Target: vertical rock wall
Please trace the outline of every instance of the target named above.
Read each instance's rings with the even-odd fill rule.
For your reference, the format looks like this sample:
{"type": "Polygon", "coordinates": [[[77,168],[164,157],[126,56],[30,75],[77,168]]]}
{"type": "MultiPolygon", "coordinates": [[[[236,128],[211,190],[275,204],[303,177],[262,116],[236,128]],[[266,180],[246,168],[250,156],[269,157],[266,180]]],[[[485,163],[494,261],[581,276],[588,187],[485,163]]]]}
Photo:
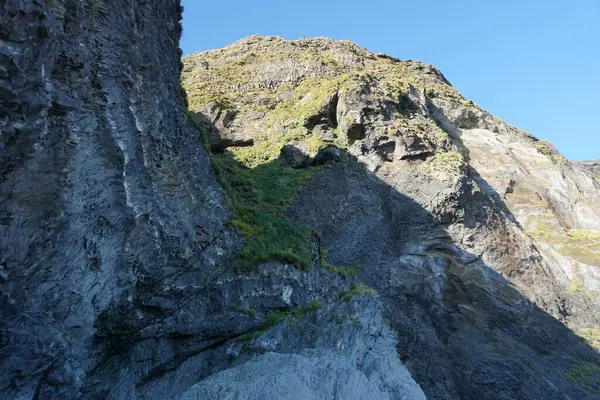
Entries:
{"type": "Polygon", "coordinates": [[[120,307],[129,307],[136,291],[153,283],[167,267],[172,271],[202,264],[205,272],[218,263],[220,228],[226,216],[206,153],[200,147],[195,133],[184,122],[180,97],[178,40],[181,33],[179,2],[171,0],[57,1],[9,0],[0,2],[0,343],[0,398],[77,398],[84,374],[95,366],[100,356],[92,341],[101,313],[120,307]]]}

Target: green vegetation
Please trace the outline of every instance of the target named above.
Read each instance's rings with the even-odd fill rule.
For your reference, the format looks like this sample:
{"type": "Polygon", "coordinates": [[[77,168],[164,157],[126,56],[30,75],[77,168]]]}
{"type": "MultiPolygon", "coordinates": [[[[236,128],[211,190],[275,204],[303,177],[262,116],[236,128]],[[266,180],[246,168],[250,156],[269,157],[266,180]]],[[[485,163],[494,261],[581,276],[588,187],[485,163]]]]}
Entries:
{"type": "Polygon", "coordinates": [[[369,295],[375,295],[377,294],[376,290],[363,284],[364,283],[354,284],[350,291],[343,291],[338,295],[345,301],[349,303],[354,296],[369,295]]]}
{"type": "Polygon", "coordinates": [[[462,105],[466,107],[478,107],[476,103],[471,100],[466,100],[465,98],[462,102],[462,105]]]}
{"type": "Polygon", "coordinates": [[[427,159],[421,166],[421,167],[434,172],[440,172],[453,178],[458,178],[461,174],[466,164],[462,155],[452,151],[439,153],[427,159]]]}
{"type": "Polygon", "coordinates": [[[309,305],[301,306],[291,310],[278,311],[270,312],[266,317],[263,322],[257,330],[250,332],[248,332],[238,337],[238,340],[244,341],[256,339],[266,332],[267,330],[289,318],[299,319],[307,313],[314,312],[320,309],[321,307],[319,300],[315,299],[309,305]]]}
{"type": "MultiPolygon", "coordinates": [[[[324,77],[304,79],[295,86],[289,84],[279,89],[279,92],[285,92],[286,94],[269,113],[265,131],[256,137],[254,146],[248,147],[243,147],[232,149],[238,161],[247,166],[252,167],[277,158],[281,149],[285,144],[293,141],[300,140],[304,143],[309,154],[314,156],[319,149],[328,144],[317,134],[313,134],[305,125],[307,118],[327,112],[330,99],[336,94],[343,82],[347,79],[346,74],[335,78],[324,77]]],[[[337,145],[344,145],[340,141],[337,145]]],[[[276,93],[270,95],[276,97],[276,93]]]]}
{"type": "Polygon", "coordinates": [[[590,362],[582,362],[571,365],[570,367],[563,375],[568,382],[577,384],[582,389],[590,393],[600,395],[600,366],[590,362]]]}
{"type": "Polygon", "coordinates": [[[600,350],[600,327],[593,327],[595,328],[591,328],[583,329],[579,331],[579,335],[585,339],[590,345],[591,346],[598,350],[600,350]]]}
{"type": "Polygon", "coordinates": [[[561,231],[562,227],[553,228],[549,225],[556,223],[558,218],[556,215],[548,213],[549,214],[531,214],[527,216],[525,227],[527,228],[526,233],[530,236],[536,239],[543,239],[546,241],[550,242],[554,239],[562,235],[561,231]]]}
{"type": "Polygon", "coordinates": [[[239,305],[235,305],[230,308],[234,311],[245,315],[249,317],[254,318],[256,315],[256,311],[252,309],[250,309],[244,308],[239,305]]]}
{"type": "Polygon", "coordinates": [[[539,153],[543,154],[549,157],[554,164],[558,164],[564,161],[564,158],[556,149],[550,142],[543,140],[533,140],[532,143],[539,153]]]}
{"type": "Polygon", "coordinates": [[[556,221],[557,217],[551,214],[540,214],[529,216],[526,224],[529,228],[526,232],[532,238],[544,241],[555,246],[556,250],[563,255],[567,256],[581,263],[597,266],[600,266],[600,232],[573,229],[571,230],[563,231],[556,221]],[[535,223],[535,227],[531,228],[535,223]]]}
{"type": "Polygon", "coordinates": [[[569,230],[567,234],[572,241],[587,241],[600,240],[600,232],[589,231],[585,230],[578,230],[572,229],[574,230],[569,230]]]}
{"type": "Polygon", "coordinates": [[[562,254],[572,258],[582,263],[595,266],[600,266],[600,252],[596,250],[596,251],[586,246],[570,245],[564,245],[557,250],[562,254]]]}
{"type": "Polygon", "coordinates": [[[542,154],[549,156],[556,154],[556,150],[553,145],[549,142],[545,140],[540,140],[533,143],[536,149],[542,154]]]}
{"type": "Polygon", "coordinates": [[[293,169],[283,165],[277,160],[248,169],[235,160],[231,153],[211,154],[213,166],[220,183],[229,195],[232,214],[231,225],[237,228],[244,240],[246,246],[237,256],[237,266],[244,269],[249,269],[262,262],[274,261],[293,264],[304,270],[309,269],[313,261],[311,232],[309,228],[285,218],[285,213],[296,193],[317,169],[293,169]]]}
{"type": "Polygon", "coordinates": [[[567,286],[567,289],[573,292],[580,293],[584,293],[586,292],[584,284],[584,282],[579,280],[571,280],[567,286]]]}
{"type": "MultiPolygon", "coordinates": [[[[335,42],[320,38],[316,44],[300,41],[284,41],[278,38],[266,40],[256,37],[230,45],[224,49],[199,53],[184,58],[183,85],[187,91],[190,111],[201,112],[207,104],[214,102],[222,109],[234,110],[242,118],[250,113],[255,117],[263,112],[264,131],[256,136],[254,146],[231,149],[241,164],[251,167],[276,159],[282,146],[294,140],[301,140],[305,144],[310,155],[314,155],[319,149],[327,144],[318,134],[312,134],[310,125],[306,126],[307,118],[321,115],[326,118],[332,98],[336,93],[341,98],[355,90],[364,91],[383,98],[397,99],[411,90],[423,88],[432,97],[450,99],[472,107],[477,106],[462,97],[455,88],[435,78],[431,67],[418,62],[403,62],[385,57],[376,57],[371,53],[350,42],[335,42]],[[284,68],[291,72],[283,75],[276,72],[284,68]]],[[[447,135],[429,119],[423,117],[413,128],[436,143],[447,140],[447,135]]],[[[347,145],[344,138],[334,134],[336,145],[343,147],[347,145]]],[[[335,121],[331,121],[330,128],[335,132],[335,121]]]]}
{"type": "Polygon", "coordinates": [[[327,252],[321,249],[320,256],[321,266],[328,270],[336,273],[342,277],[348,277],[346,276],[356,277],[359,264],[355,265],[346,267],[338,267],[333,265],[328,262],[326,258],[327,252]]]}

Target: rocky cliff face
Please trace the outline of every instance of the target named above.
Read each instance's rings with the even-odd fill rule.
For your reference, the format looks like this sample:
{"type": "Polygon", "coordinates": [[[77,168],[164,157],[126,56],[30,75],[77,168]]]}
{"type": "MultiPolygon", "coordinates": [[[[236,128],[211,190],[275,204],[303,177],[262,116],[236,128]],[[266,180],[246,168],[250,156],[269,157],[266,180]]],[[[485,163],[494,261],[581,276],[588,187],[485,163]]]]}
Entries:
{"type": "Polygon", "coordinates": [[[150,334],[167,309],[175,306],[179,317],[193,331],[194,320],[183,316],[192,309],[210,307],[197,294],[234,247],[232,238],[223,228],[227,218],[219,188],[211,174],[209,159],[197,142],[197,133],[184,122],[180,98],[178,38],[181,32],[179,3],[171,1],[6,1],[0,3],[1,138],[0,183],[0,267],[1,303],[0,399],[60,398],[132,398],[136,384],[176,357],[175,353],[150,354],[173,336],[186,335],[162,328],[150,334]],[[163,298],[163,290],[173,294],[163,298]]]}
{"type": "Polygon", "coordinates": [[[180,89],[179,39],[181,7],[174,1],[7,1],[0,3],[0,142],[3,155],[0,161],[0,397],[11,399],[91,398],[128,399],[314,398],[449,399],[594,399],[600,394],[600,359],[593,347],[598,341],[597,262],[599,184],[543,142],[501,122],[462,97],[433,66],[372,54],[349,42],[251,37],[221,49],[185,58],[183,80],[190,112],[186,114],[180,89]]]}
{"type": "MultiPolygon", "coordinates": [[[[571,361],[578,339],[565,332],[548,313],[593,343],[598,343],[598,240],[600,236],[600,185],[548,144],[501,121],[461,96],[435,67],[373,54],[349,42],[318,39],[286,41],[276,37],[251,37],[221,49],[192,55],[184,60],[183,80],[193,117],[213,154],[217,172],[231,182],[233,175],[224,165],[247,172],[278,164],[281,175],[290,168],[311,176],[293,198],[284,216],[311,229],[322,254],[320,266],[345,274],[352,265],[359,280],[376,289],[391,327],[398,332],[397,353],[429,398],[552,398],[597,396],[597,386],[587,392],[568,370],[582,366],[571,361]]],[[[233,221],[248,244],[262,227],[233,202],[233,221]]],[[[230,196],[238,196],[238,188],[229,187],[230,196]]],[[[253,256],[241,253],[242,263],[253,256]]],[[[596,364],[584,364],[597,372],[596,364]]]]}

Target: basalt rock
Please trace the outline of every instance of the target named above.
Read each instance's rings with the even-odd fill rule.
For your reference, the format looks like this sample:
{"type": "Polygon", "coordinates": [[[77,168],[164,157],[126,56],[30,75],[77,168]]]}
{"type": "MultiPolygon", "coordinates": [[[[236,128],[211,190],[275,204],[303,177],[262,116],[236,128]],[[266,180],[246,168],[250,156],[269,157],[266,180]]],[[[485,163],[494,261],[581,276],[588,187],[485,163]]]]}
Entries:
{"type": "Polygon", "coordinates": [[[221,399],[225,398],[524,399],[595,399],[599,392],[600,358],[592,346],[599,321],[597,251],[600,195],[598,183],[544,142],[497,119],[462,97],[435,67],[371,53],[350,42],[321,39],[286,40],[254,36],[222,49],[191,55],[180,64],[181,6],[174,1],[5,1],[0,3],[0,313],[0,397],[10,399],[221,399]],[[180,67],[189,105],[180,87],[180,67]]]}

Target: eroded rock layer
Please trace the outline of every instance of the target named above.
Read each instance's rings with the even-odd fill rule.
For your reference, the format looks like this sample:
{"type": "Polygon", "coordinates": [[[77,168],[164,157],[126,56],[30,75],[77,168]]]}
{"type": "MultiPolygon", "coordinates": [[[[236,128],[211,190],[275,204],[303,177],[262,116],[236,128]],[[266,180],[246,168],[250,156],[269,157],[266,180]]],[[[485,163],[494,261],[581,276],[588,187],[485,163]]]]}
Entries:
{"type": "Polygon", "coordinates": [[[5,1],[0,3],[0,306],[0,397],[10,399],[221,399],[225,398],[380,399],[594,399],[599,394],[600,359],[592,346],[598,344],[597,280],[598,184],[545,143],[498,120],[462,97],[433,66],[370,53],[351,43],[320,39],[288,41],[272,37],[251,37],[224,48],[191,56],[179,64],[180,7],[177,1],[5,1]],[[188,99],[180,89],[180,67],[188,99]]]}

